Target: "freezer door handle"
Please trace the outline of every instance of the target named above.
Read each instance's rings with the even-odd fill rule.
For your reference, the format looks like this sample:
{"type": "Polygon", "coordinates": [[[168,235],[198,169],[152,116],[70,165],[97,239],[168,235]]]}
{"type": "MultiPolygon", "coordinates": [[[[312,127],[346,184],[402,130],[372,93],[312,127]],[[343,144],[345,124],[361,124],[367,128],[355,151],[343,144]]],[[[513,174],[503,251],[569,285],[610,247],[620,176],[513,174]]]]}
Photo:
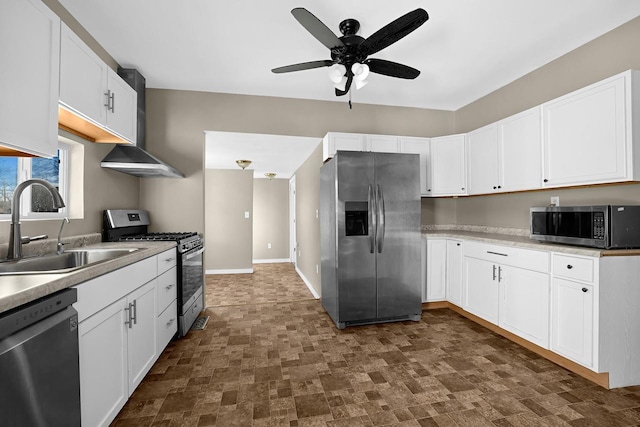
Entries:
{"type": "Polygon", "coordinates": [[[368,187],[368,229],[370,252],[372,255],[375,251],[375,242],[376,220],[375,207],[373,191],[371,184],[368,187]]]}
{"type": "Polygon", "coordinates": [[[382,253],[383,249],[384,240],[385,234],[385,208],[384,197],[379,185],[377,185],[377,194],[376,194],[378,213],[378,220],[377,243],[377,249],[378,253],[382,253]]]}

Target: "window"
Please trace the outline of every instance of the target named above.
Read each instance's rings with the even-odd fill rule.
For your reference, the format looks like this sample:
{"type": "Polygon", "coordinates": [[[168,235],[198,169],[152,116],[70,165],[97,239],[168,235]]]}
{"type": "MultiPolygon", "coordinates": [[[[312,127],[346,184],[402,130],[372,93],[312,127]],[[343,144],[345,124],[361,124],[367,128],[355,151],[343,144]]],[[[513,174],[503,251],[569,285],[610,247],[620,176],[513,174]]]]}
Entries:
{"type": "MultiPolygon", "coordinates": [[[[47,181],[57,188],[66,204],[68,204],[68,190],[69,146],[64,143],[60,142],[57,156],[52,158],[0,157],[0,219],[9,220],[11,215],[13,194],[18,184],[32,178],[39,178],[47,181]]],[[[53,208],[53,202],[50,194],[45,188],[39,185],[33,185],[26,188],[21,195],[21,219],[39,219],[60,218],[67,215],[67,208],[57,209],[53,208]]]]}

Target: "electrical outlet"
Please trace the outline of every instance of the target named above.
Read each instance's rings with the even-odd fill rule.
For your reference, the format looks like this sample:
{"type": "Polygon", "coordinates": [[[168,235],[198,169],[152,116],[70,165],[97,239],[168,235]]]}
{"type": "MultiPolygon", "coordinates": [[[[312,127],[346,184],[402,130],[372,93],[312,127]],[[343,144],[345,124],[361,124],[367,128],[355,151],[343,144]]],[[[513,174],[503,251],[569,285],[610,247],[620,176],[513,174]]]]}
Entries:
{"type": "Polygon", "coordinates": [[[550,197],[550,205],[553,206],[559,206],[560,204],[559,200],[559,196],[554,196],[550,197]]]}
{"type": "Polygon", "coordinates": [[[251,216],[250,215],[249,211],[245,211],[244,214],[244,218],[247,219],[251,216]]]}
{"type": "Polygon", "coordinates": [[[317,208],[315,211],[315,216],[317,220],[319,217],[319,213],[317,208]]]}
{"type": "Polygon", "coordinates": [[[316,264],[316,274],[319,274],[319,266],[320,265],[316,264]]]}
{"type": "Polygon", "coordinates": [[[268,243],[267,245],[268,249],[271,249],[272,245],[271,247],[271,243],[268,243]]]}

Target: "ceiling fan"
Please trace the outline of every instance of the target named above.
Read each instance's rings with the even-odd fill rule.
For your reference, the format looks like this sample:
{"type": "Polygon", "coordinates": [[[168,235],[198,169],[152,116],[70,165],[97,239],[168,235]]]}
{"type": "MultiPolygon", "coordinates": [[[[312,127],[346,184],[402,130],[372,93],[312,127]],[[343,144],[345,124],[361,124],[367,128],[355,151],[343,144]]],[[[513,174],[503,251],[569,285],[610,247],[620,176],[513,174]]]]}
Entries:
{"type": "Polygon", "coordinates": [[[304,8],[294,8],[291,12],[296,19],[312,35],[331,51],[331,60],[320,60],[290,65],[272,69],[272,73],[284,73],[324,67],[330,67],[329,77],[334,84],[336,96],[347,95],[354,79],[357,90],[366,84],[365,80],[369,72],[405,79],[414,79],[421,73],[417,69],[401,64],[381,59],[368,58],[368,56],[376,53],[401,39],[412,32],[429,19],[428,13],[424,10],[419,8],[404,15],[388,24],[370,36],[366,39],[356,34],[360,27],[360,23],[354,19],[347,19],[341,22],[339,26],[340,31],[343,35],[338,37],[314,15],[304,8]]]}

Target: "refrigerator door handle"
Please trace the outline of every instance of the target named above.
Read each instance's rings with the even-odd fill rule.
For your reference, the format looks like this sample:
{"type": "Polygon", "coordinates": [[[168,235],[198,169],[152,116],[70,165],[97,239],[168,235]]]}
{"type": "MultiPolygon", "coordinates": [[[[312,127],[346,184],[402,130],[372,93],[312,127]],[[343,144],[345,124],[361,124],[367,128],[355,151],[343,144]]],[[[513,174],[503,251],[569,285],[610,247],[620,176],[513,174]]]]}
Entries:
{"type": "Polygon", "coordinates": [[[384,197],[379,185],[377,185],[377,194],[376,194],[378,213],[378,222],[377,241],[377,249],[378,253],[382,253],[384,241],[386,224],[385,223],[385,208],[384,197]]]}
{"type": "Polygon", "coordinates": [[[369,239],[370,253],[375,253],[375,248],[376,220],[375,206],[373,190],[371,184],[368,187],[368,229],[369,239]]]}

